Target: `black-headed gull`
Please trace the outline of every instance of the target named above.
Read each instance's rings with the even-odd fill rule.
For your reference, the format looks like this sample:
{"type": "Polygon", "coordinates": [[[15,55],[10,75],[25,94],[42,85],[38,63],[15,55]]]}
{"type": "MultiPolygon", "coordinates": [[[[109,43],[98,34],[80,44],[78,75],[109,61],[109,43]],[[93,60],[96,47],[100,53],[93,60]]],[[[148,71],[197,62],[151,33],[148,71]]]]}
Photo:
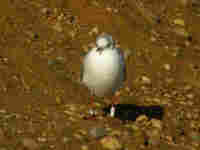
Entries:
{"type": "MultiPolygon", "coordinates": [[[[97,37],[96,42],[96,47],[94,47],[88,52],[83,61],[82,71],[81,72],[81,82],[88,87],[91,92],[95,95],[99,97],[102,97],[108,95],[114,94],[122,85],[125,80],[126,76],[126,69],[124,56],[120,49],[116,47],[114,42],[112,38],[113,37],[108,34],[104,33],[97,37]]],[[[114,104],[110,111],[110,116],[114,116],[115,111],[114,104]]],[[[91,109],[90,112],[92,114],[93,111],[91,109]]]]}

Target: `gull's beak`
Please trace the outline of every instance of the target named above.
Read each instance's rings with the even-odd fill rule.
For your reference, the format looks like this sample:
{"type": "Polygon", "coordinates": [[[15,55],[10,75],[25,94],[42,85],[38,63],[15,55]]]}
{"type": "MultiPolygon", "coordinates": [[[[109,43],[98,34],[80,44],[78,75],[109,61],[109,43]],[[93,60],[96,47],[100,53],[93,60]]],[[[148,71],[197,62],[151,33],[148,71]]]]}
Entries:
{"type": "Polygon", "coordinates": [[[99,47],[98,46],[96,51],[100,52],[99,53],[100,55],[103,51],[103,48],[99,47]]]}

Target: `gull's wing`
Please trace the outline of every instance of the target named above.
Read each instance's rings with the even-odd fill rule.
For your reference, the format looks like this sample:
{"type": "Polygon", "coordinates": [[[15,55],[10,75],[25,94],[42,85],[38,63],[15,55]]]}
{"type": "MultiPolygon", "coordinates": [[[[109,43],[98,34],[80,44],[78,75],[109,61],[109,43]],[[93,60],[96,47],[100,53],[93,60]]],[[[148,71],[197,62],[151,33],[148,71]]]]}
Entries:
{"type": "Polygon", "coordinates": [[[123,69],[123,82],[126,81],[127,77],[127,72],[125,60],[124,54],[120,48],[116,48],[118,53],[119,53],[120,58],[120,62],[121,66],[123,69]]]}

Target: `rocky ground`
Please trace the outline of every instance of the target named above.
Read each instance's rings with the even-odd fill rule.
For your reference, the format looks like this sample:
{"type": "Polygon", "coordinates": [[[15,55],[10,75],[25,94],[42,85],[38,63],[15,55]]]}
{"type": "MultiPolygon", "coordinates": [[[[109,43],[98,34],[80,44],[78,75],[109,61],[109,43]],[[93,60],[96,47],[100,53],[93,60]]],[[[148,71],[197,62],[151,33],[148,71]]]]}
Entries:
{"type": "MultiPolygon", "coordinates": [[[[65,150],[75,149],[88,150],[101,149],[116,150],[172,150],[180,148],[184,150],[197,150],[200,146],[200,96],[199,92],[200,86],[200,32],[199,28],[200,22],[200,2],[196,0],[177,0],[171,1],[163,0],[49,0],[2,0],[0,7],[0,126],[0,150],[22,149],[35,150],[40,149],[65,150]],[[134,104],[141,106],[149,106],[156,105],[164,107],[164,115],[161,120],[155,119],[149,120],[147,116],[141,115],[135,120],[122,125],[117,119],[101,118],[94,120],[84,120],[83,115],[88,111],[89,91],[79,83],[80,67],[84,55],[94,43],[96,36],[103,32],[110,33],[120,45],[126,57],[127,69],[127,80],[120,93],[120,102],[134,104]]],[[[102,108],[109,98],[102,99],[96,98],[96,107],[102,108]]]]}

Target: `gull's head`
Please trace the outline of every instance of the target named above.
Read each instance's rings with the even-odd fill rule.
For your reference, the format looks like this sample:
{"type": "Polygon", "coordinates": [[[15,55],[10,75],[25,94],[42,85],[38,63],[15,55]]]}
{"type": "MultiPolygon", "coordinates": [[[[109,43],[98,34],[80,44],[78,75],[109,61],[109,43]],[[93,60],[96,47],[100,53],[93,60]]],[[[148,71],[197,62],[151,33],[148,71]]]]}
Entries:
{"type": "Polygon", "coordinates": [[[103,34],[97,37],[96,42],[97,48],[99,49],[103,49],[113,46],[114,42],[111,35],[104,33],[106,34],[103,34]]]}

